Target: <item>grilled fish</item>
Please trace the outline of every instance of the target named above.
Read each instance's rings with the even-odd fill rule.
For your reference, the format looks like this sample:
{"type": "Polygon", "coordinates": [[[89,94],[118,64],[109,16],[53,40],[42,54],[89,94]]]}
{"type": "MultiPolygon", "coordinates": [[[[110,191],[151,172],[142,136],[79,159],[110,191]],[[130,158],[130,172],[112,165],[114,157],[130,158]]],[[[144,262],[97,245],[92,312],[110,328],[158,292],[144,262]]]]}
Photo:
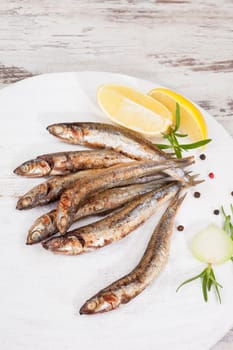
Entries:
{"type": "Polygon", "coordinates": [[[142,195],[131,202],[125,205],[122,209],[99,221],[73,230],[62,236],[52,238],[42,243],[43,247],[56,253],[71,255],[79,255],[79,254],[93,251],[123,238],[147,220],[151,216],[155,213],[158,207],[167,200],[174,196],[180,188],[180,183],[165,185],[161,188],[142,195]]]}
{"type": "MultiPolygon", "coordinates": [[[[171,159],[171,156],[162,151],[152,143],[143,137],[139,133],[127,129],[109,124],[97,123],[90,122],[84,123],[74,123],[63,123],[53,124],[47,127],[47,130],[53,135],[64,141],[69,143],[83,145],[96,148],[108,148],[121,153],[128,157],[138,160],[153,160],[159,162],[169,159],[171,159]]],[[[181,181],[188,181],[183,171],[175,166],[165,171],[170,175],[174,177],[174,179],[181,181]]],[[[177,159],[173,159],[174,164],[177,159]]]]}
{"type": "Polygon", "coordinates": [[[82,178],[87,178],[88,176],[95,175],[95,176],[101,173],[104,169],[97,169],[93,170],[86,170],[82,171],[72,174],[64,176],[55,176],[40,184],[34,187],[25,194],[18,200],[16,208],[20,210],[32,208],[39,205],[44,205],[51,202],[56,201],[60,196],[63,191],[75,185],[76,182],[82,178]]]}
{"type": "Polygon", "coordinates": [[[121,163],[130,161],[130,159],[122,154],[113,151],[108,149],[102,149],[100,150],[74,151],[66,152],[62,152],[47,154],[39,156],[35,159],[25,162],[14,170],[14,174],[15,173],[22,176],[31,177],[39,177],[59,175],[65,175],[69,174],[78,170],[89,169],[105,168],[121,163]]]}
{"type": "Polygon", "coordinates": [[[170,158],[167,154],[159,149],[149,141],[142,137],[139,133],[120,127],[108,124],[89,122],[82,122],[80,123],[74,122],[72,123],[63,123],[53,124],[47,127],[47,129],[51,134],[68,143],[82,145],[97,148],[109,148],[124,154],[129,157],[138,160],[150,159],[156,161],[164,160],[170,158]]]}
{"type": "MultiPolygon", "coordinates": [[[[136,162],[126,163],[122,165],[117,165],[105,170],[100,176],[94,176],[86,180],[82,181],[82,179],[71,189],[64,192],[61,197],[57,209],[57,226],[61,234],[64,234],[73,222],[75,214],[83,201],[89,196],[96,191],[102,191],[109,188],[122,185],[120,184],[125,181],[136,178],[155,174],[167,169],[173,165],[172,161],[167,160],[159,164],[153,161],[136,162]]],[[[174,165],[179,166],[186,164],[187,160],[181,159],[174,165]]]]}
{"type": "MultiPolygon", "coordinates": [[[[74,217],[74,222],[78,220],[87,216],[103,214],[108,213],[141,195],[161,186],[170,180],[170,178],[163,177],[165,178],[155,180],[148,183],[132,185],[109,189],[100,193],[94,195],[88,199],[86,203],[81,207],[77,211],[74,217]]],[[[36,219],[36,220],[30,229],[27,238],[27,244],[33,244],[41,242],[43,240],[48,238],[58,232],[56,224],[57,214],[56,210],[52,210],[36,219]]]]}
{"type": "Polygon", "coordinates": [[[80,310],[80,314],[92,314],[101,313],[113,310],[120,306],[120,304],[126,304],[139,294],[159,275],[166,264],[168,257],[170,245],[170,241],[173,229],[174,218],[184,198],[184,196],[178,199],[178,195],[176,195],[161,218],[152,235],[145,252],[141,260],[134,270],[102,290],[83,304],[80,310]]]}

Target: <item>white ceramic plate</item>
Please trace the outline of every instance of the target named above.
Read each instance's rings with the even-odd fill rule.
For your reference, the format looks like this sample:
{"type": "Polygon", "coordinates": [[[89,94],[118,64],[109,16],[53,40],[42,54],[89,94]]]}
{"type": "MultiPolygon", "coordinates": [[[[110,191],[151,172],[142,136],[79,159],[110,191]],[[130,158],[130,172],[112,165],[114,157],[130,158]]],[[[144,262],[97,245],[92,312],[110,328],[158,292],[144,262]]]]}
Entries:
{"type": "Polygon", "coordinates": [[[162,349],[197,350],[208,349],[220,339],[233,325],[233,285],[232,262],[216,267],[217,278],[223,285],[221,306],[217,303],[215,295],[211,293],[209,303],[203,303],[200,282],[193,283],[176,293],[176,287],[185,279],[199,272],[204,267],[192,257],[188,248],[190,238],[198,229],[204,227],[211,222],[222,225],[222,217],[213,215],[213,210],[223,204],[227,207],[232,200],[232,161],[233,143],[231,138],[223,128],[206,112],[202,111],[207,122],[210,136],[214,141],[205,150],[207,157],[206,161],[201,161],[197,155],[196,163],[192,168],[207,181],[196,189],[201,192],[201,199],[193,198],[194,189],[191,189],[176,219],[175,226],[182,223],[186,229],[182,232],[174,231],[169,261],[166,268],[158,279],[140,295],[128,304],[122,306],[113,312],[94,316],[80,316],[77,312],[85,300],[105,286],[130,271],[136,265],[142,254],[160,215],[155,216],[140,228],[123,240],[93,253],[76,257],[58,256],[42,249],[40,245],[26,247],[25,242],[28,229],[36,217],[47,211],[47,208],[37,208],[27,211],[18,211],[14,209],[17,197],[42,180],[38,179],[26,179],[15,176],[12,171],[18,164],[39,154],[57,151],[78,149],[77,147],[65,144],[54,138],[46,132],[46,126],[54,122],[73,121],[88,121],[109,122],[97,106],[95,92],[98,85],[107,82],[125,84],[136,88],[146,93],[158,84],[122,75],[99,72],[80,72],[43,75],[25,80],[0,91],[0,109],[1,117],[0,140],[1,159],[0,196],[1,229],[0,240],[0,298],[1,302],[0,323],[0,339],[1,349],[8,350],[89,349],[132,349],[137,350],[162,349]],[[215,179],[211,180],[207,177],[210,171],[215,172],[215,179]]]}

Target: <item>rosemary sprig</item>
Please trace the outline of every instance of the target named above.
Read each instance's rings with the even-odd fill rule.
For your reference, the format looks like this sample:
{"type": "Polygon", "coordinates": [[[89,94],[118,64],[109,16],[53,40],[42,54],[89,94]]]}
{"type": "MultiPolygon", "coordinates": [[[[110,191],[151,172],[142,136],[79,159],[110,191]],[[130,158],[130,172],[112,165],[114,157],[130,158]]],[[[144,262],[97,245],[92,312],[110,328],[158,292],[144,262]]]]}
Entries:
{"type": "Polygon", "coordinates": [[[187,134],[183,134],[178,132],[180,125],[180,107],[178,103],[176,103],[176,105],[175,126],[170,128],[170,130],[168,134],[162,134],[164,138],[168,140],[169,144],[170,145],[164,144],[156,144],[157,147],[161,149],[169,149],[169,148],[173,149],[175,154],[177,158],[182,158],[182,152],[185,151],[192,149],[198,148],[204,145],[205,145],[211,141],[211,139],[207,139],[192,143],[186,144],[179,144],[178,139],[179,138],[183,138],[188,136],[187,134]]]}
{"type": "MultiPolygon", "coordinates": [[[[233,241],[233,217],[232,219],[231,215],[227,215],[222,205],[221,207],[221,211],[224,217],[223,230],[230,235],[230,236],[233,241]]],[[[233,216],[233,205],[231,204],[230,206],[232,214],[233,216]]],[[[233,257],[231,259],[233,262],[233,257]]]]}
{"type": "Polygon", "coordinates": [[[221,297],[219,288],[224,288],[217,281],[211,264],[207,264],[209,265],[199,274],[185,281],[177,288],[176,293],[182,286],[200,278],[202,281],[202,289],[203,297],[206,303],[208,300],[208,294],[211,290],[212,286],[215,290],[216,294],[219,303],[221,303],[221,297]]]}

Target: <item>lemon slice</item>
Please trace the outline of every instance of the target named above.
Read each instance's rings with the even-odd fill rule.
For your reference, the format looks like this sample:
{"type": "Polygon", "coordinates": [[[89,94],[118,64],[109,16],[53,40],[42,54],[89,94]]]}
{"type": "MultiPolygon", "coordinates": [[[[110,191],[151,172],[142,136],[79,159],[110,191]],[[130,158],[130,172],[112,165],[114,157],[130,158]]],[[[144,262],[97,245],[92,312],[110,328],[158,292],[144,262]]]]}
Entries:
{"type": "Polygon", "coordinates": [[[173,119],[172,114],[164,105],[150,97],[130,87],[111,84],[103,84],[97,90],[97,100],[100,107],[112,121],[122,126],[147,135],[159,135],[167,130],[172,125],[173,119]]]}
{"type": "Polygon", "coordinates": [[[156,88],[151,90],[148,95],[161,103],[170,110],[173,115],[174,121],[175,119],[176,103],[179,103],[180,107],[180,128],[181,132],[187,133],[191,140],[196,141],[202,140],[207,138],[207,127],[204,119],[198,108],[187,99],[181,95],[171,90],[164,88],[156,88]]]}

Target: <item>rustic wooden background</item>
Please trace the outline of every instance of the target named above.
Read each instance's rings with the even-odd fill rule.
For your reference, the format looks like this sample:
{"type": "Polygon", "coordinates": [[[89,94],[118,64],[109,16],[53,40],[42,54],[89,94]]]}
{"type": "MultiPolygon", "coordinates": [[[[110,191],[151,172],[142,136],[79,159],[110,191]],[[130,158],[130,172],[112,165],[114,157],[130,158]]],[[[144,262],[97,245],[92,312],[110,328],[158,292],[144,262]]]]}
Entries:
{"type": "MultiPolygon", "coordinates": [[[[181,91],[207,110],[233,135],[233,0],[117,0],[0,0],[0,88],[15,82],[37,74],[52,72],[88,70],[100,70],[124,73],[151,80],[181,91]]],[[[233,350],[233,345],[233,330],[232,330],[211,350],[233,350]]]]}

